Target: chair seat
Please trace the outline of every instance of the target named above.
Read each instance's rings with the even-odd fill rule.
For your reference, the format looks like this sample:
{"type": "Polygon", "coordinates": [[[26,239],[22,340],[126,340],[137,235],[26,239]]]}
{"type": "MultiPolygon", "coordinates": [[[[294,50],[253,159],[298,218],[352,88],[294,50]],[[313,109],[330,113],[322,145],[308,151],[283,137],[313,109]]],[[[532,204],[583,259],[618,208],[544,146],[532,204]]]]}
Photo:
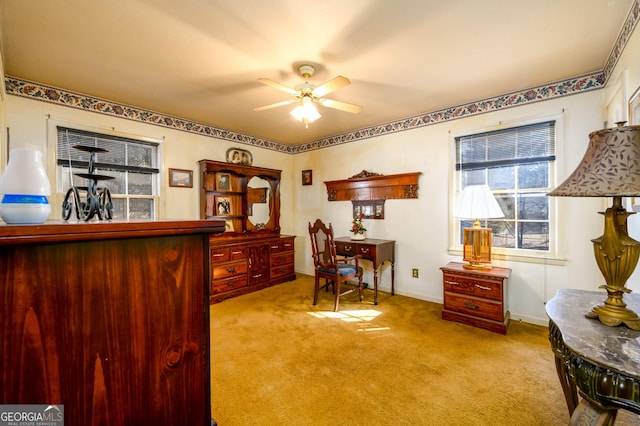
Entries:
{"type": "MultiPolygon", "coordinates": [[[[338,265],[339,275],[342,276],[351,275],[356,273],[356,267],[353,265],[345,263],[339,263],[338,265]]],[[[321,267],[318,267],[318,271],[324,273],[328,273],[333,274],[335,270],[331,269],[325,269],[321,267]]]]}

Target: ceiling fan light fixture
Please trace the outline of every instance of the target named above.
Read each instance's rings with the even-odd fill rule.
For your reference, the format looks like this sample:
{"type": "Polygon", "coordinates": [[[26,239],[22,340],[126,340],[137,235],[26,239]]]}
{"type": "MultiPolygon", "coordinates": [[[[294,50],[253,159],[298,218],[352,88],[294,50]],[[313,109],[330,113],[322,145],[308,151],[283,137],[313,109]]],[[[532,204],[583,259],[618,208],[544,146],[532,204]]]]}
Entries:
{"type": "Polygon", "coordinates": [[[317,110],[314,105],[310,102],[303,102],[293,110],[292,110],[290,114],[299,121],[303,122],[307,128],[309,123],[316,120],[322,116],[317,110]]]}
{"type": "Polygon", "coordinates": [[[305,80],[304,83],[296,85],[294,89],[267,78],[259,78],[258,81],[294,96],[294,99],[275,103],[253,109],[256,111],[262,111],[296,102],[298,105],[291,113],[297,120],[303,122],[308,129],[308,123],[315,121],[321,117],[314,104],[317,103],[325,107],[356,114],[360,112],[362,108],[361,106],[324,98],[322,98],[326,95],[351,84],[349,79],[340,75],[324,83],[319,86],[309,83],[308,79],[313,75],[315,70],[313,66],[304,64],[297,69],[301,75],[305,80]]]}

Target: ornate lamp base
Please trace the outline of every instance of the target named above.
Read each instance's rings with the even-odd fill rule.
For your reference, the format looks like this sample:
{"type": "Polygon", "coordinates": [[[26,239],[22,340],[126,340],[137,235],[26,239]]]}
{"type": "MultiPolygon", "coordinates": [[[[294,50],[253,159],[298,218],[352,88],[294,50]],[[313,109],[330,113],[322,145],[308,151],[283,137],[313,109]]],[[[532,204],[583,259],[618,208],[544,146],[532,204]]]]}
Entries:
{"type": "Polygon", "coordinates": [[[633,272],[640,256],[640,243],[629,237],[627,230],[627,217],[634,212],[627,212],[622,205],[621,197],[615,196],[613,200],[613,205],[604,212],[605,220],[604,235],[593,240],[595,257],[599,268],[605,278],[606,284],[599,287],[606,290],[608,296],[603,305],[595,306],[585,317],[599,319],[602,324],[609,326],[617,326],[623,324],[631,329],[640,331],[640,317],[626,306],[623,300],[623,294],[632,292],[624,285],[633,272]]]}
{"type": "Polygon", "coordinates": [[[604,305],[595,306],[592,311],[584,315],[589,318],[599,319],[602,324],[609,326],[617,326],[623,324],[633,330],[640,331],[640,318],[636,313],[625,307],[620,307],[610,306],[605,303],[604,305]]]}
{"type": "Polygon", "coordinates": [[[464,269],[475,270],[487,270],[492,269],[492,265],[487,263],[479,263],[477,262],[469,261],[469,263],[462,264],[464,269]]]}

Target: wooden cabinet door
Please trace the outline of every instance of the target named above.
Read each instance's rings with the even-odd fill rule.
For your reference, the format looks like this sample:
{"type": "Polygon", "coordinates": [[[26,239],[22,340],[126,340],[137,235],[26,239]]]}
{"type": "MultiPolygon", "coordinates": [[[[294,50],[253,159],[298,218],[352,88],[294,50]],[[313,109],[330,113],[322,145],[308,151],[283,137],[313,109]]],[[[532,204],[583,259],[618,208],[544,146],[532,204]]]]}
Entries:
{"type": "Polygon", "coordinates": [[[147,425],[162,426],[210,424],[208,309],[203,309],[203,301],[208,295],[205,265],[207,236],[189,235],[100,241],[47,244],[26,244],[0,248],[0,340],[3,344],[0,353],[0,404],[64,404],[65,424],[69,426],[147,425]]]}
{"type": "Polygon", "coordinates": [[[249,258],[249,285],[255,285],[269,281],[270,258],[269,243],[264,243],[257,245],[249,246],[248,250],[249,258]]]}

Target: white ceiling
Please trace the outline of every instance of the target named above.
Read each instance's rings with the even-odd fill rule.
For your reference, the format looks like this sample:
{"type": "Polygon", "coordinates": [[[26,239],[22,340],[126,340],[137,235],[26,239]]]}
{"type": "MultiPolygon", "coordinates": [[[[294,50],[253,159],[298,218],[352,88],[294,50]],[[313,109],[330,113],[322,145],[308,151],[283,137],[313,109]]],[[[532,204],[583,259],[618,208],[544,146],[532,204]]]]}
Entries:
{"type": "Polygon", "coordinates": [[[634,0],[322,0],[312,1],[286,0],[52,0],[42,1],[0,0],[0,35],[5,74],[287,144],[296,144],[601,70],[609,55],[634,0]],[[287,94],[256,81],[263,76],[292,87],[304,81],[295,71],[302,62],[317,66],[311,82],[318,85],[340,74],[349,78],[352,84],[325,97],[363,106],[360,115],[319,107],[322,117],[307,129],[289,115],[291,105],[260,112],[252,111],[257,107],[290,99],[287,94]]]}

